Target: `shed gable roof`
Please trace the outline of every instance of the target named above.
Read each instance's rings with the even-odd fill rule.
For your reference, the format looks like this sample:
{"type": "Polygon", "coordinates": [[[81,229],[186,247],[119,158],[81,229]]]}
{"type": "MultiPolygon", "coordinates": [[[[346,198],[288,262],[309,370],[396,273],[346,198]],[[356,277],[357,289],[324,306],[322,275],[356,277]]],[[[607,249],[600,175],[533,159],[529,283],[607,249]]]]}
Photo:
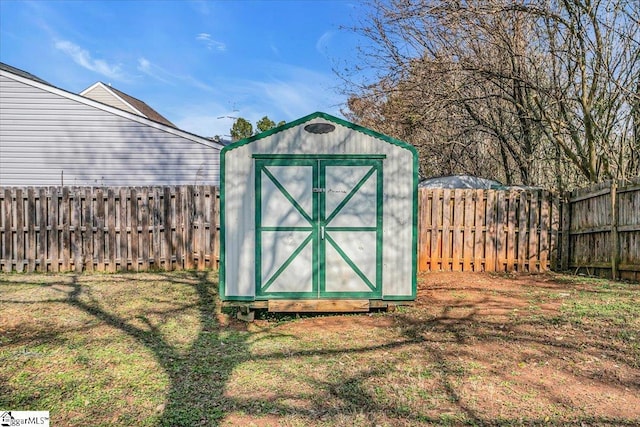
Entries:
{"type": "Polygon", "coordinates": [[[403,141],[391,137],[348,121],[323,112],[316,112],[296,120],[245,139],[240,140],[224,147],[221,154],[247,144],[266,138],[283,131],[303,124],[317,118],[321,118],[325,120],[348,128],[357,132],[359,132],[388,143],[408,150],[412,152],[416,159],[418,155],[415,147],[403,141]]]}

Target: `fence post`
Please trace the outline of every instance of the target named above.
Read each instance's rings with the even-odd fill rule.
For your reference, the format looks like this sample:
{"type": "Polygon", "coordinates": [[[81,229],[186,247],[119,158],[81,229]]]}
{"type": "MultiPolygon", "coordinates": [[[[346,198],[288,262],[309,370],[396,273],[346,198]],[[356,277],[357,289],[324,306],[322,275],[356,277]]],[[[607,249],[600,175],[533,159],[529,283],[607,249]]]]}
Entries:
{"type": "Polygon", "coordinates": [[[569,269],[570,253],[570,238],[571,216],[571,194],[568,192],[564,192],[561,202],[562,210],[561,227],[562,231],[561,242],[561,248],[560,267],[563,272],[569,269]]]}

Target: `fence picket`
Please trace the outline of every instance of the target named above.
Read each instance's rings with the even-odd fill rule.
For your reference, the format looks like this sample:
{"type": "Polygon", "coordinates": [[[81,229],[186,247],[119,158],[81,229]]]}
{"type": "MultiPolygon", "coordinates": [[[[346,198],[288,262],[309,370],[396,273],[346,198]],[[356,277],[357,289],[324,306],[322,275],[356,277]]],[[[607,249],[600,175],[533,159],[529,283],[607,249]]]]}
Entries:
{"type": "Polygon", "coordinates": [[[82,193],[76,189],[73,195],[71,225],[73,228],[71,255],[73,259],[74,269],[77,273],[83,271],[82,252],[82,224],[81,219],[82,193]]]}
{"type": "Polygon", "coordinates": [[[172,224],[171,217],[172,219],[171,204],[171,187],[164,187],[163,192],[163,206],[162,204],[163,215],[162,213],[164,233],[163,231],[163,249],[164,269],[168,271],[172,270],[172,257],[173,253],[172,242],[172,224]]]}
{"type": "Polygon", "coordinates": [[[47,224],[47,195],[45,187],[39,189],[38,194],[39,199],[38,210],[39,221],[38,242],[38,256],[39,272],[47,272],[48,235],[47,224]]]}
{"type": "Polygon", "coordinates": [[[187,186],[185,193],[185,206],[184,217],[185,239],[183,240],[185,257],[184,258],[185,269],[192,269],[194,266],[194,259],[193,255],[194,251],[194,244],[193,221],[195,213],[194,192],[194,186],[187,186]]]}
{"type": "Polygon", "coordinates": [[[26,256],[27,260],[27,272],[35,271],[36,255],[36,228],[37,214],[35,192],[33,187],[29,187],[27,190],[27,210],[25,213],[27,220],[27,241],[26,246],[27,252],[26,256]]]}
{"type": "Polygon", "coordinates": [[[508,216],[506,204],[505,192],[497,192],[496,203],[496,226],[495,249],[495,271],[505,271],[506,259],[506,239],[505,224],[508,220],[508,216]]]}
{"type": "Polygon", "coordinates": [[[431,228],[432,232],[431,241],[430,271],[437,271],[444,267],[442,265],[438,266],[440,256],[440,252],[442,248],[442,243],[440,227],[441,227],[440,214],[443,203],[440,202],[440,190],[431,190],[432,201],[431,210],[431,228]]]}
{"type": "Polygon", "coordinates": [[[23,272],[24,270],[25,257],[24,248],[24,208],[23,189],[19,188],[15,191],[16,209],[15,208],[16,215],[15,230],[16,239],[15,237],[16,245],[16,261],[15,263],[17,272],[23,272]]]}
{"type": "Polygon", "coordinates": [[[538,271],[538,251],[539,247],[538,224],[538,220],[540,213],[540,205],[538,201],[538,192],[531,192],[531,207],[529,210],[529,271],[534,272],[538,271]]]}
{"type": "Polygon", "coordinates": [[[453,219],[452,260],[452,271],[461,271],[462,267],[461,260],[464,256],[463,252],[464,248],[462,236],[462,225],[464,213],[465,211],[462,196],[462,190],[458,189],[454,190],[453,219]]]}
{"type": "Polygon", "coordinates": [[[175,197],[175,211],[176,215],[175,224],[175,240],[174,244],[176,261],[176,268],[179,269],[185,268],[183,255],[184,253],[184,234],[185,230],[184,225],[184,187],[177,187],[175,197]]]}
{"type": "Polygon", "coordinates": [[[515,228],[517,220],[517,194],[514,190],[510,190],[507,195],[508,213],[506,217],[507,224],[506,249],[506,271],[510,272],[515,269],[515,245],[516,239],[515,232],[515,228]]]}
{"type": "Polygon", "coordinates": [[[69,197],[69,187],[62,187],[62,199],[60,203],[60,221],[61,219],[60,228],[60,245],[61,259],[62,263],[60,268],[64,271],[69,271],[69,262],[71,255],[71,249],[70,245],[71,239],[71,232],[70,221],[71,215],[69,197]]]}
{"type": "Polygon", "coordinates": [[[428,271],[429,253],[430,243],[427,225],[430,211],[427,211],[428,205],[426,200],[428,196],[427,191],[421,191],[418,195],[418,251],[418,271],[428,271]]]}
{"type": "Polygon", "coordinates": [[[496,205],[496,193],[493,191],[487,191],[486,208],[486,238],[485,243],[486,247],[485,252],[485,271],[495,271],[496,246],[496,216],[497,212],[496,205]]]}
{"type": "Polygon", "coordinates": [[[106,233],[105,256],[106,270],[109,272],[116,272],[116,259],[115,255],[116,241],[115,223],[116,219],[115,210],[115,193],[113,188],[107,188],[106,207],[106,216],[105,221],[106,233]]]}
{"type": "Polygon", "coordinates": [[[88,271],[93,271],[95,266],[94,259],[94,221],[95,221],[93,213],[95,212],[93,198],[94,200],[94,193],[93,188],[86,188],[85,199],[84,235],[83,233],[84,244],[86,248],[85,255],[85,269],[88,271]]]}
{"type": "Polygon", "coordinates": [[[4,266],[5,272],[11,272],[13,268],[12,263],[13,258],[12,253],[12,248],[11,211],[13,205],[11,191],[7,188],[4,192],[4,204],[3,227],[3,243],[2,258],[4,261],[4,266]]]}
{"type": "Polygon", "coordinates": [[[483,264],[485,245],[485,240],[483,231],[485,218],[484,211],[484,190],[475,190],[475,231],[474,254],[474,260],[473,271],[478,272],[483,271],[483,264]]]}
{"type": "Polygon", "coordinates": [[[104,189],[98,188],[96,192],[96,240],[97,271],[105,271],[105,231],[105,214],[104,189]]]}
{"type": "Polygon", "coordinates": [[[550,200],[549,193],[544,190],[541,194],[540,203],[541,207],[539,227],[540,228],[539,239],[539,247],[538,251],[539,257],[539,270],[544,271],[548,270],[549,248],[549,226],[551,221],[550,212],[550,200]]]}
{"type": "Polygon", "coordinates": [[[150,216],[152,220],[150,233],[151,237],[153,264],[154,269],[161,269],[161,246],[163,230],[161,225],[163,225],[161,216],[162,206],[160,199],[160,193],[158,187],[154,187],[150,191],[152,195],[152,203],[150,204],[151,214],[150,216]]]}
{"type": "Polygon", "coordinates": [[[198,255],[198,269],[204,269],[205,265],[204,249],[206,244],[205,216],[206,208],[206,199],[203,186],[196,186],[196,193],[198,196],[198,206],[197,210],[198,214],[197,219],[197,240],[196,252],[198,255]]]}
{"type": "Polygon", "coordinates": [[[210,268],[219,268],[219,250],[218,252],[219,244],[219,237],[218,221],[220,212],[219,209],[219,194],[217,188],[213,187],[211,190],[211,212],[209,236],[210,236],[210,244],[208,250],[210,254],[210,268]]]}
{"type": "Polygon", "coordinates": [[[128,265],[129,253],[128,255],[129,239],[128,224],[127,220],[128,216],[127,212],[127,208],[129,204],[128,200],[127,189],[123,187],[119,189],[119,220],[118,224],[119,246],[119,270],[124,271],[128,270],[128,265]]]}
{"type": "Polygon", "coordinates": [[[527,253],[528,249],[527,240],[528,227],[529,209],[528,196],[526,192],[521,192],[519,197],[518,216],[517,262],[517,269],[519,273],[525,271],[525,267],[527,260],[527,253]]]}
{"type": "Polygon", "coordinates": [[[463,271],[467,272],[471,271],[471,267],[474,256],[474,241],[475,237],[474,222],[475,217],[474,214],[474,195],[473,190],[464,190],[464,231],[463,240],[464,244],[463,255],[463,271]]]}
{"type": "Polygon", "coordinates": [[[131,232],[130,236],[131,244],[131,263],[133,271],[139,271],[140,267],[139,256],[139,240],[140,242],[138,220],[139,215],[138,204],[138,191],[136,188],[132,188],[129,202],[130,204],[130,216],[129,214],[131,232]]]}
{"type": "Polygon", "coordinates": [[[141,237],[140,241],[141,263],[141,269],[145,271],[149,270],[150,264],[150,248],[152,240],[149,231],[149,225],[152,212],[150,205],[150,200],[149,187],[142,187],[140,199],[141,203],[139,208],[140,218],[140,229],[141,237]]]}

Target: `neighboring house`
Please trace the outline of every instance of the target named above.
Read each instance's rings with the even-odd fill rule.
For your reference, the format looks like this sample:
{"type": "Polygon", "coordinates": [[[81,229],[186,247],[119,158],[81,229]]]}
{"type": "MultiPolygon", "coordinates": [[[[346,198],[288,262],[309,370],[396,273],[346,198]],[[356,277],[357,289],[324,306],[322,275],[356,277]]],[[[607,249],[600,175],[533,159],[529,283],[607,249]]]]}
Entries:
{"type": "MultiPolygon", "coordinates": [[[[128,111],[55,87],[22,70],[0,63],[0,186],[78,185],[83,186],[219,184],[219,155],[222,145],[211,140],[176,128],[169,122],[156,121],[149,111],[128,101],[139,113],[128,111]]],[[[123,99],[121,93],[112,89],[112,93],[123,99]]]]}
{"type": "Polygon", "coordinates": [[[100,102],[138,115],[172,127],[176,126],[144,102],[133,97],[119,90],[101,82],[98,82],[81,92],[80,95],[100,102]]]}

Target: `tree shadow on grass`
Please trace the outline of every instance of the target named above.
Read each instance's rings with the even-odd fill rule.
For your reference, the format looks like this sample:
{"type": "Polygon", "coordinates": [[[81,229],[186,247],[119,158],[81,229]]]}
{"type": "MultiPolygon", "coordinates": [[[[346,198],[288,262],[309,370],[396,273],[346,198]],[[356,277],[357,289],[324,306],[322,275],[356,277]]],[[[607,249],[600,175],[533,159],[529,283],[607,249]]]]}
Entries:
{"type": "MultiPolygon", "coordinates": [[[[66,303],[96,318],[105,324],[122,332],[134,339],[152,353],[159,364],[168,377],[169,387],[165,404],[158,408],[162,413],[159,424],[168,426],[217,425],[226,413],[228,405],[224,395],[226,385],[235,366],[249,356],[246,341],[247,334],[231,332],[222,337],[220,332],[224,329],[217,320],[219,310],[216,299],[217,281],[210,281],[208,273],[192,271],[182,275],[158,273],[164,281],[193,288],[198,296],[194,305],[198,311],[200,326],[197,336],[186,349],[179,349],[161,330],[161,325],[142,314],[136,317],[135,323],[114,314],[92,297],[88,297],[86,290],[75,275],[71,283],[72,290],[68,294],[66,303]]],[[[158,293],[164,292],[162,288],[158,286],[158,293]]],[[[134,282],[140,279],[132,276],[134,282]]]]}
{"type": "MultiPolygon", "coordinates": [[[[471,403],[459,384],[470,373],[463,363],[479,363],[487,367],[499,360],[499,356],[475,351],[475,344],[493,343],[498,346],[531,345],[538,349],[540,360],[552,359],[559,348],[576,355],[582,351],[581,342],[550,340],[534,319],[503,327],[486,319],[477,309],[486,306],[486,301],[468,306],[461,300],[456,306],[445,306],[441,312],[425,317],[416,311],[399,312],[390,316],[394,321],[385,323],[384,338],[367,341],[367,335],[358,333],[354,342],[332,346],[331,341],[322,339],[310,347],[308,334],[320,332],[311,318],[307,325],[317,330],[298,329],[297,335],[285,336],[289,328],[268,327],[257,333],[229,327],[218,320],[217,280],[206,272],[179,272],[148,275],[106,275],[104,282],[115,281],[129,291],[116,295],[136,298],[136,283],[158,282],[157,290],[139,296],[147,308],[137,311],[134,305],[123,311],[114,306],[115,301],[106,300],[80,276],[63,276],[59,283],[61,298],[50,301],[67,304],[96,320],[91,325],[106,325],[119,331],[137,342],[153,355],[167,379],[166,400],[154,416],[146,407],[143,412],[158,425],[171,426],[237,424],[253,422],[276,425],[281,421],[302,424],[369,425],[381,424],[406,425],[472,424],[479,425],[524,424],[545,424],[545,419],[535,417],[494,418],[482,407],[471,403]],[[165,321],[179,321],[181,312],[193,313],[190,323],[199,325],[196,331],[190,329],[188,343],[177,344],[173,335],[167,333],[165,321]],[[421,363],[432,371],[433,379],[429,388],[415,391],[423,385],[406,376],[398,366],[416,367],[421,363]],[[171,297],[166,288],[173,288],[175,293],[191,295],[168,306],[162,303],[171,297]],[[272,378],[247,378],[247,389],[243,390],[242,375],[259,375],[267,373],[272,378]],[[295,342],[280,346],[279,335],[286,339],[307,339],[303,346],[295,342]],[[409,392],[422,402],[403,401],[404,395],[409,392]],[[440,393],[440,397],[423,396],[424,391],[440,393]],[[431,401],[450,410],[428,407],[431,401]],[[463,309],[464,315],[454,315],[453,309],[463,309]],[[406,357],[418,360],[403,365],[406,357]],[[393,396],[384,395],[389,389],[393,396]]],[[[585,415],[566,420],[571,424],[633,425],[632,420],[585,415]]],[[[560,405],[566,405],[561,390],[547,389],[544,383],[531,382],[531,386],[560,405]]],[[[34,341],[65,343],[63,326],[56,333],[44,328],[34,341]]],[[[117,418],[117,424],[137,424],[134,411],[117,418]]],[[[484,372],[494,381],[509,381],[507,373],[484,372]]],[[[594,344],[600,353],[607,350],[594,344]]],[[[347,323],[358,318],[343,318],[347,323]]],[[[81,325],[75,330],[84,331],[85,326],[81,325]]],[[[137,393],[154,393],[143,389],[137,393]]]]}

